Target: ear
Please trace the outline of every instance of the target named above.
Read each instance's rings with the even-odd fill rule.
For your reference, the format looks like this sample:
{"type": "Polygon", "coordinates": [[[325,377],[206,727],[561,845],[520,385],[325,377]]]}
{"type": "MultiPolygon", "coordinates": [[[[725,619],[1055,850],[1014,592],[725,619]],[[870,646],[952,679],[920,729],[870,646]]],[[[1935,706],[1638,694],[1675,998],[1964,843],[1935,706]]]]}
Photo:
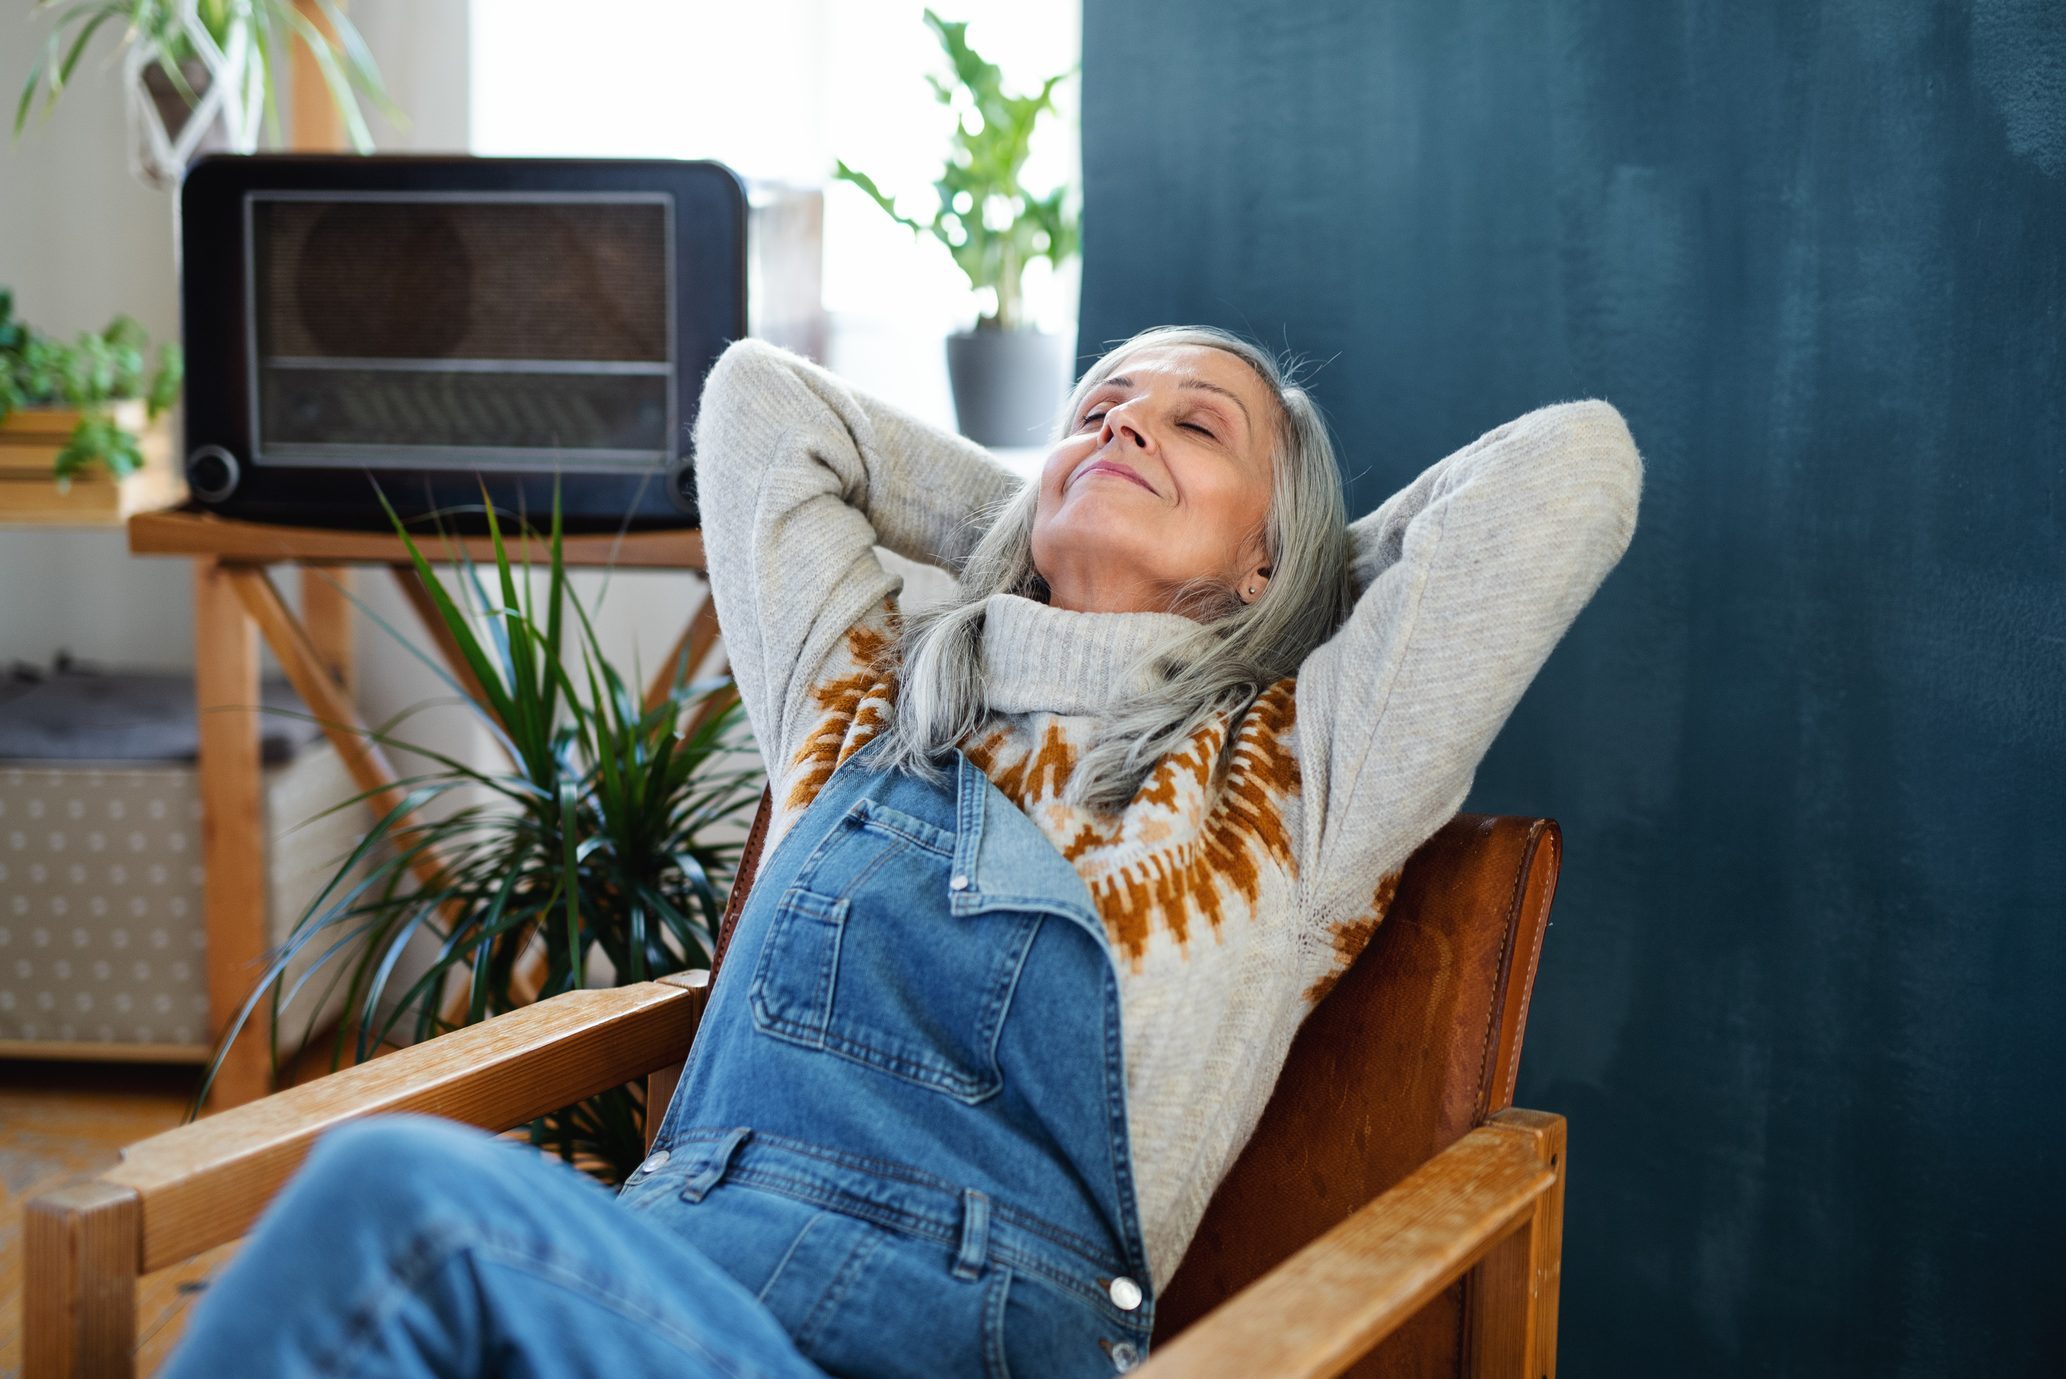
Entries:
{"type": "Polygon", "coordinates": [[[1244,604],[1253,604],[1268,587],[1272,569],[1268,563],[1261,563],[1250,567],[1237,583],[1237,595],[1244,604]]]}

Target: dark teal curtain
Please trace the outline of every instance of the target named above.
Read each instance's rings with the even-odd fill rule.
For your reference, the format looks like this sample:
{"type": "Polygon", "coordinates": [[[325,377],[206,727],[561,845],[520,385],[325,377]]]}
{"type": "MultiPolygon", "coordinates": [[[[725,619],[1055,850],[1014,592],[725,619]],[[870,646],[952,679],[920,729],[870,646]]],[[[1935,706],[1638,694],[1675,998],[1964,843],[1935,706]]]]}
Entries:
{"type": "Polygon", "coordinates": [[[1647,493],[1634,546],[1525,699],[1481,770],[1469,808],[1557,816],[1570,844],[1531,1021],[1519,1100],[1571,1117],[1562,1358],[1567,1375],[2050,1375],[2066,1363],[2058,1242],[2066,1236],[2060,1067],[2066,1044],[2066,86],[2066,7],[2057,0],[1813,3],[1802,0],[1085,0],[1085,251],[1081,350],[1164,321],[1215,321],[1310,358],[1358,512],[1482,431],[1540,403],[1598,395],[1622,408],[1647,459],[1647,493]]]}

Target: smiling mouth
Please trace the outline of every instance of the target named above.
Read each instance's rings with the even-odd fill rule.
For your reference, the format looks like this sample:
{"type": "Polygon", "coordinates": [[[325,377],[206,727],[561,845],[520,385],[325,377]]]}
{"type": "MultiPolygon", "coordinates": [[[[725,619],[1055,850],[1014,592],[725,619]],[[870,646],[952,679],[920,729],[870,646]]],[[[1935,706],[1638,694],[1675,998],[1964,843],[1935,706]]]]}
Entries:
{"type": "Polygon", "coordinates": [[[1128,480],[1152,493],[1156,492],[1140,475],[1123,465],[1108,461],[1097,461],[1084,467],[1077,475],[1078,480],[1084,479],[1098,473],[1106,473],[1128,480]]]}

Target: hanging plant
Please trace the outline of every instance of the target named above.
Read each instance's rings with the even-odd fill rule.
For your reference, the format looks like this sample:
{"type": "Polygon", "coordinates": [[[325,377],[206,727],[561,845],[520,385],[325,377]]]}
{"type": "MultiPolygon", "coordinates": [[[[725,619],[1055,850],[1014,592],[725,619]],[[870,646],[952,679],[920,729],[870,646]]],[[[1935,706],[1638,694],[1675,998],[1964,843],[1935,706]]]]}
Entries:
{"type": "Polygon", "coordinates": [[[335,0],[310,0],[311,17],[296,0],[38,0],[37,13],[53,15],[50,34],[24,85],[15,111],[14,134],[20,137],[41,90],[45,115],[62,93],[94,37],[116,20],[131,126],[135,171],[158,186],[173,187],[192,158],[210,145],[248,153],[257,147],[261,116],[276,143],[281,141],[275,77],[282,51],[296,38],[308,48],[357,151],[369,153],[374,145],[360,105],[362,96],[398,122],[405,119],[389,101],[370,50],[335,0]]]}

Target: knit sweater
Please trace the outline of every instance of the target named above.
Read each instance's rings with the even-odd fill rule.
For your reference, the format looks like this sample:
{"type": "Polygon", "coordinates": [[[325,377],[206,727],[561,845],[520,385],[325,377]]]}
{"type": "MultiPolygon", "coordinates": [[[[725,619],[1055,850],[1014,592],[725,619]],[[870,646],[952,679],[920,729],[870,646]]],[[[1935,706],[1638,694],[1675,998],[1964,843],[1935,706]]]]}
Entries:
{"type": "MultiPolygon", "coordinates": [[[[1189,625],[1172,613],[1078,613],[1008,594],[988,600],[980,647],[989,716],[961,748],[1077,868],[1105,924],[1118,976],[1134,1177],[1155,1285],[1172,1276],[1217,1185],[1258,1123],[1295,1031],[1384,919],[1404,860],[1461,807],[1483,754],[1551,650],[1632,539],[1643,467],[1621,415],[1602,401],[1541,407],[1444,457],[1351,528],[1356,603],[1337,633],[1235,719],[1214,721],[1157,765],[1124,810],[1097,812],[1063,801],[1062,790],[1095,728],[1145,656],[1189,625]]],[[[771,849],[843,760],[880,731],[894,710],[900,578],[884,568],[875,547],[958,574],[980,532],[974,518],[1024,483],[976,444],[926,424],[800,357],[750,339],[731,346],[707,377],[695,431],[695,462],[711,586],[732,669],[774,786],[771,849]]]]}

